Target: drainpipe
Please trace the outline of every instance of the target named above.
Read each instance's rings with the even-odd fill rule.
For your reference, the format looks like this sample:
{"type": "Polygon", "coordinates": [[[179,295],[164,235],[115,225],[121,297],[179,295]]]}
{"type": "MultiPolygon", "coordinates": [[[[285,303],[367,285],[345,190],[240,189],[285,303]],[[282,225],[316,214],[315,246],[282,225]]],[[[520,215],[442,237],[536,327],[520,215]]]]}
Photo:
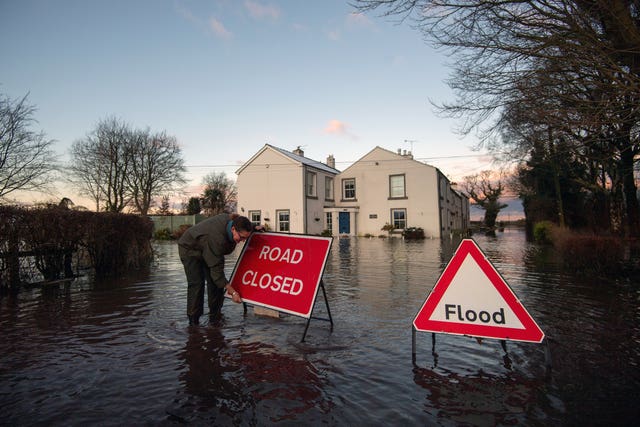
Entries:
{"type": "Polygon", "coordinates": [[[303,195],[302,193],[303,201],[303,211],[302,215],[303,225],[303,234],[307,234],[307,207],[306,184],[306,176],[307,168],[304,164],[302,169],[303,179],[303,195]]]}

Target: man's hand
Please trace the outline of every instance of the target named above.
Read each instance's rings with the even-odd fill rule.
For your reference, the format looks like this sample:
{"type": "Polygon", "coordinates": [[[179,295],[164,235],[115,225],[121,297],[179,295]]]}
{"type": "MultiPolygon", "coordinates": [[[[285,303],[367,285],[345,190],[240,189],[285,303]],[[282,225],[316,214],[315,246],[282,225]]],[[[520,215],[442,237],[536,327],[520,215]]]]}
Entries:
{"type": "Polygon", "coordinates": [[[227,292],[231,297],[232,301],[236,303],[241,303],[242,299],[240,295],[231,285],[226,285],[225,288],[227,292]]]}

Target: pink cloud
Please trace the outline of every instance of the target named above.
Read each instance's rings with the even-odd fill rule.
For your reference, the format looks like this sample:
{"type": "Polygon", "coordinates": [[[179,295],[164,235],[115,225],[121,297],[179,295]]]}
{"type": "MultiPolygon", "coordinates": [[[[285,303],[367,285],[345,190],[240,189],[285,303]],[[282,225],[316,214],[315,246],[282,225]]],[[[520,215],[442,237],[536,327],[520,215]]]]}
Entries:
{"type": "Polygon", "coordinates": [[[255,1],[248,0],[244,2],[245,7],[251,16],[255,19],[261,19],[266,18],[276,20],[280,17],[280,9],[275,6],[271,5],[264,5],[259,3],[255,1]]]}
{"type": "Polygon", "coordinates": [[[325,133],[348,137],[352,139],[358,139],[354,134],[350,132],[348,124],[336,119],[331,119],[324,129],[325,133]]]}
{"type": "Polygon", "coordinates": [[[232,38],[232,33],[228,30],[226,28],[223,23],[214,17],[209,18],[209,26],[210,28],[216,36],[226,39],[232,38]]]}
{"type": "Polygon", "coordinates": [[[347,21],[348,25],[352,26],[365,27],[373,27],[373,23],[371,21],[367,16],[362,13],[352,12],[347,17],[347,21]]]}

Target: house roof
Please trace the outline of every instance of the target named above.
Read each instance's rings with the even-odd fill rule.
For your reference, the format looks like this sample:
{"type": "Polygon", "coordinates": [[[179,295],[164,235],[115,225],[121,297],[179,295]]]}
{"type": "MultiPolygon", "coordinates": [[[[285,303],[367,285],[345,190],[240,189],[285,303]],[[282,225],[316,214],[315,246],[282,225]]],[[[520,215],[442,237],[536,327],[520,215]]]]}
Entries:
{"type": "Polygon", "coordinates": [[[334,175],[340,173],[340,171],[325,164],[308,158],[269,144],[265,144],[265,146],[260,150],[235,173],[238,174],[248,165],[260,154],[266,149],[272,149],[287,157],[296,162],[334,175]]]}
{"type": "Polygon", "coordinates": [[[433,169],[441,173],[438,168],[428,164],[416,160],[411,157],[406,156],[381,147],[377,146],[371,150],[354,162],[347,168],[342,172],[344,173],[356,165],[375,152],[382,152],[391,157],[397,158],[399,160],[404,160],[416,163],[416,164],[433,169]]]}

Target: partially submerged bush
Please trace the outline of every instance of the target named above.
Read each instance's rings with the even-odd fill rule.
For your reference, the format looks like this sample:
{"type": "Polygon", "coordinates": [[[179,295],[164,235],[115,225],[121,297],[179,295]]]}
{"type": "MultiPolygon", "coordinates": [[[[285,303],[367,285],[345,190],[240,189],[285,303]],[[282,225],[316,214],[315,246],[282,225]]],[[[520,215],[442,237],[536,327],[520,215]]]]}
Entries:
{"type": "Polygon", "coordinates": [[[419,227],[408,227],[410,228],[405,228],[402,233],[403,237],[406,239],[423,239],[425,238],[425,234],[423,229],[419,227]]]}
{"type": "Polygon", "coordinates": [[[185,231],[191,227],[191,225],[187,224],[182,224],[171,234],[171,238],[175,240],[178,240],[185,232],[185,231]]]}
{"type": "Polygon", "coordinates": [[[84,244],[89,254],[96,273],[99,277],[111,277],[119,275],[129,270],[135,270],[148,266],[152,259],[153,255],[150,241],[152,236],[153,224],[149,218],[144,216],[115,213],[99,213],[85,212],[82,225],[85,229],[84,244]]]}
{"type": "Polygon", "coordinates": [[[30,209],[2,206],[0,212],[0,287],[10,287],[15,288],[24,281],[23,270],[33,267],[38,270],[44,280],[48,281],[73,277],[72,254],[79,252],[85,254],[98,277],[115,276],[131,269],[136,269],[149,265],[152,258],[152,251],[150,242],[153,224],[148,218],[135,215],[73,211],[62,207],[53,207],[30,209]],[[24,267],[20,260],[26,260],[30,267],[24,267]]]}
{"type": "Polygon", "coordinates": [[[159,240],[169,240],[173,239],[173,237],[170,229],[168,228],[165,228],[157,230],[154,233],[154,239],[159,240]]]}
{"type": "Polygon", "coordinates": [[[623,241],[619,238],[608,236],[585,235],[574,233],[561,233],[554,242],[554,245],[561,254],[564,266],[587,272],[595,271],[600,272],[612,271],[619,268],[624,258],[624,246],[623,241]]]}
{"type": "Polygon", "coordinates": [[[535,224],[533,229],[533,233],[534,241],[538,243],[546,244],[550,244],[554,241],[552,237],[553,231],[557,226],[549,221],[542,221],[535,224]]]}
{"type": "Polygon", "coordinates": [[[621,267],[625,258],[625,241],[619,237],[581,233],[557,225],[549,221],[542,221],[534,225],[534,238],[536,242],[552,244],[560,256],[564,266],[578,271],[591,272],[603,272],[616,270],[621,267]]]}

